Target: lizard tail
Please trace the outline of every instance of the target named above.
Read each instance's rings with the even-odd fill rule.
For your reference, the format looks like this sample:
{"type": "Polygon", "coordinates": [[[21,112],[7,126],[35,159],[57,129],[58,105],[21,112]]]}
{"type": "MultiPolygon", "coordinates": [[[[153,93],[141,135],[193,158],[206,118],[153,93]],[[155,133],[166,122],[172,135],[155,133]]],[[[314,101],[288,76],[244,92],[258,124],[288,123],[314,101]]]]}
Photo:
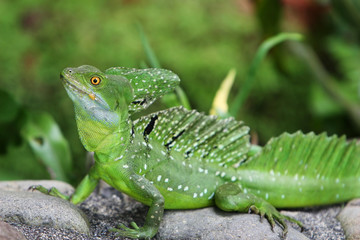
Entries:
{"type": "Polygon", "coordinates": [[[343,135],[341,138],[335,135],[329,137],[324,133],[320,135],[316,135],[313,133],[304,134],[300,131],[293,134],[285,133],[278,137],[270,140],[261,151],[249,159],[238,169],[240,181],[243,186],[246,190],[263,197],[276,206],[281,207],[299,207],[307,205],[318,205],[342,202],[360,196],[360,151],[359,142],[353,140],[348,142],[343,135]]]}

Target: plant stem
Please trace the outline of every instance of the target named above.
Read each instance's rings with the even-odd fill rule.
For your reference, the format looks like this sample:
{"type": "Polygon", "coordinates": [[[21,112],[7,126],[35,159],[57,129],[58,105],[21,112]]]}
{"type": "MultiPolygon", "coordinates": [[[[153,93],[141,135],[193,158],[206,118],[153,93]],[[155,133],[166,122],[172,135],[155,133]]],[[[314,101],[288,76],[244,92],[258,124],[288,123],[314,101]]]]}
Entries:
{"type": "Polygon", "coordinates": [[[277,35],[266,40],[262,43],[257,51],[253,60],[251,64],[244,83],[241,89],[235,98],[233,102],[230,107],[230,111],[229,111],[232,116],[236,116],[238,112],[244,103],[248,96],[254,84],[256,73],[261,63],[271,48],[284,41],[288,40],[292,40],[299,41],[303,39],[303,35],[296,33],[281,33],[277,35]]]}

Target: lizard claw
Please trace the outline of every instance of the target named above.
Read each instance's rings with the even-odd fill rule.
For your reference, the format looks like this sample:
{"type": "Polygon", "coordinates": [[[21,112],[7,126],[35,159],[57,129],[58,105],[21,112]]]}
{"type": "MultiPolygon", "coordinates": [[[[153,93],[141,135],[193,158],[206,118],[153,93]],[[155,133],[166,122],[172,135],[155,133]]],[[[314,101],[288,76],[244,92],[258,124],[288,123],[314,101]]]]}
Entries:
{"type": "Polygon", "coordinates": [[[276,222],[283,228],[282,237],[285,238],[288,232],[288,228],[287,224],[284,220],[288,220],[295,223],[303,230],[304,228],[301,222],[298,221],[290,217],[286,216],[282,214],[278,211],[270,204],[266,202],[264,202],[259,206],[254,208],[257,209],[257,212],[255,211],[253,206],[250,207],[252,212],[259,214],[260,216],[260,220],[262,220],[264,216],[268,221],[271,227],[272,231],[274,231],[275,223],[276,222]]]}
{"type": "Polygon", "coordinates": [[[70,200],[70,196],[65,195],[60,192],[59,190],[54,187],[53,187],[49,189],[46,188],[41,185],[33,185],[29,187],[28,190],[35,191],[35,190],[47,195],[48,195],[61,198],[65,200],[70,200]]]}
{"type": "Polygon", "coordinates": [[[254,205],[253,205],[249,207],[248,213],[254,212],[252,213],[258,214],[259,213],[259,209],[254,205]]]}
{"type": "Polygon", "coordinates": [[[116,234],[123,237],[133,238],[146,239],[150,239],[154,234],[155,236],[156,232],[154,233],[152,228],[148,227],[138,227],[138,226],[135,222],[131,222],[130,224],[132,228],[127,227],[123,224],[119,224],[117,228],[113,228],[109,229],[109,231],[114,232],[116,232],[116,234]]]}

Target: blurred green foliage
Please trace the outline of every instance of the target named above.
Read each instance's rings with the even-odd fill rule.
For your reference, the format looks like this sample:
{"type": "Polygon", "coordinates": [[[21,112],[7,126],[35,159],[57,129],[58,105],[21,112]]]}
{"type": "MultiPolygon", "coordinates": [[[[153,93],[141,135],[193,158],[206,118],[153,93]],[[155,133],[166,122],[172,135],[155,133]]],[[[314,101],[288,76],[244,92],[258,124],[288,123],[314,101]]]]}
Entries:
{"type": "MultiPolygon", "coordinates": [[[[59,125],[70,144],[73,156],[72,170],[66,177],[74,175],[78,180],[86,171],[84,164],[85,154],[78,138],[72,105],[59,81],[59,72],[65,67],[89,64],[104,69],[114,66],[136,67],[154,65],[149,61],[144,63],[147,57],[138,28],[140,24],[148,42],[162,67],[172,70],[182,78],[181,86],[188,97],[192,107],[204,112],[209,110],[216,91],[230,69],[234,68],[237,73],[229,100],[230,104],[244,84],[254,55],[263,40],[280,32],[301,32],[307,41],[300,46],[295,44],[282,44],[272,49],[257,71],[253,87],[237,114],[237,118],[246,121],[261,144],[284,131],[293,132],[297,130],[346,134],[350,137],[358,136],[360,127],[356,119],[359,102],[360,57],[359,40],[359,11],[350,11],[344,15],[344,9],[360,9],[355,0],[296,0],[232,0],[220,2],[215,0],[194,1],[190,0],[177,1],[159,0],[152,1],[138,0],[116,0],[100,1],[96,0],[60,1],[2,0],[0,4],[0,54],[1,88],[17,100],[6,102],[0,97],[0,113],[0,122],[9,124],[0,131],[2,147],[13,146],[22,147],[12,153],[18,158],[25,158],[20,149],[29,148],[33,155],[36,150],[30,143],[24,144],[25,139],[21,133],[22,120],[20,108],[24,108],[31,112],[35,110],[49,113],[59,125]],[[325,90],[329,82],[336,95],[342,96],[346,104],[325,90]],[[325,85],[319,81],[319,76],[325,76],[325,85]],[[311,62],[318,63],[315,68],[311,62]]],[[[0,152],[1,165],[7,156],[5,150],[0,152]]],[[[19,176],[31,178],[19,170],[19,176]]],[[[41,133],[45,129],[35,130],[41,133]]]]}
{"type": "Polygon", "coordinates": [[[0,147],[0,180],[17,179],[29,178],[34,179],[50,178],[59,180],[68,181],[71,168],[71,155],[69,146],[67,141],[63,136],[58,126],[53,119],[48,113],[33,111],[26,109],[17,103],[10,94],[0,90],[0,102],[5,106],[0,108],[0,147]]]}

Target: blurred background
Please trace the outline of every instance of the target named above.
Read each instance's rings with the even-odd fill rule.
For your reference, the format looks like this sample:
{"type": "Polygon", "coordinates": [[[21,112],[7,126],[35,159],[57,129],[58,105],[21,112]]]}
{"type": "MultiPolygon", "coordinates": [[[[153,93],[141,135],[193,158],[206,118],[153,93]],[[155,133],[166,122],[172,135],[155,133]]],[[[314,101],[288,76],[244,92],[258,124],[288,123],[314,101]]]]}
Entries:
{"type": "MultiPolygon", "coordinates": [[[[228,98],[229,107],[246,80],[254,57],[261,43],[266,39],[282,32],[294,32],[303,34],[304,41],[286,41],[274,47],[257,69],[252,87],[242,105],[232,115],[239,120],[243,120],[252,130],[253,141],[262,145],[271,137],[285,132],[304,131],[325,132],[356,138],[360,132],[360,47],[360,2],[356,0],[229,0],[225,1],[209,0],[153,0],[111,0],[105,1],[85,0],[39,1],[25,0],[1,0],[0,8],[0,180],[32,178],[53,178],[76,183],[86,171],[85,162],[85,152],[78,138],[72,104],[59,80],[59,73],[65,67],[89,64],[104,70],[110,67],[119,66],[140,68],[153,65],[145,48],[150,46],[160,65],[177,73],[181,79],[181,88],[186,94],[192,108],[208,113],[215,95],[230,69],[236,69],[236,77],[228,98]]],[[[162,109],[162,104],[156,104],[153,109],[162,109]]]]}

